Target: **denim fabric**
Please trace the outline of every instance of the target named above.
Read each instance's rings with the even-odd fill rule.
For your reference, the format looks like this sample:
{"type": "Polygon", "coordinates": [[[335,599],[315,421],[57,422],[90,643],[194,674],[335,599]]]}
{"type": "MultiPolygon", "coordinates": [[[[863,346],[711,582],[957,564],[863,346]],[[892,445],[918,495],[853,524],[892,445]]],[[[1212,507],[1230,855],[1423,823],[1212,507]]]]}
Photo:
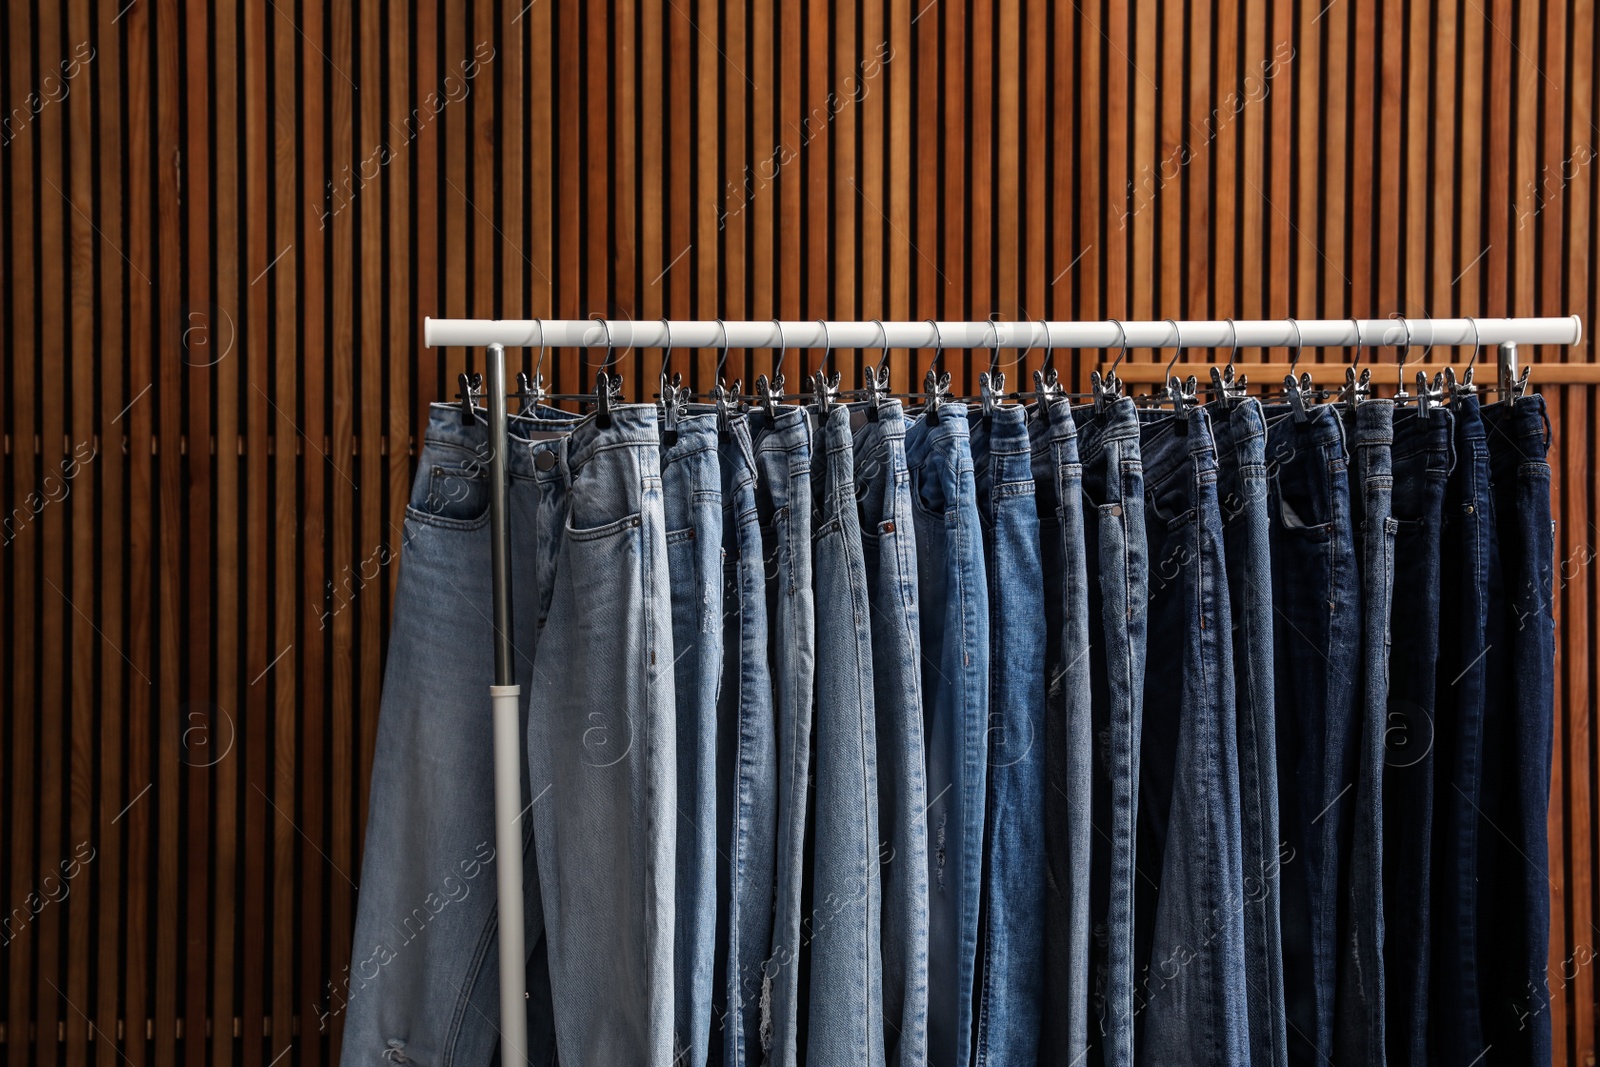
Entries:
{"type": "Polygon", "coordinates": [[[859,516],[856,505],[850,410],[840,404],[819,418],[812,451],[823,461],[813,469],[813,564],[817,610],[814,742],[815,822],[809,938],[810,956],[807,1058],[812,1065],[851,1064],[880,1067],[885,1064],[882,997],[880,844],[877,804],[878,786],[870,614],[859,516]]]}
{"type": "Polygon", "coordinates": [[[1145,497],[1138,419],[1132,398],[1122,398],[1098,415],[1091,406],[1073,409],[1082,464],[1087,585],[1092,728],[1094,737],[1091,812],[1090,918],[1091,924],[1090,1063],[1132,1067],[1134,1051],[1135,1001],[1134,903],[1136,823],[1146,646],[1148,555],[1144,515],[1145,497]]]}
{"type": "Polygon", "coordinates": [[[614,410],[609,428],[587,419],[558,444],[554,469],[569,499],[556,558],[550,609],[539,636],[529,697],[529,757],[531,801],[556,1010],[557,1047],[563,1065],[626,1063],[666,1065],[673,1061],[675,880],[677,771],[671,602],[656,412],[653,406],[624,406],[614,410]]]}
{"type": "Polygon", "coordinates": [[[1491,492],[1499,565],[1490,575],[1487,698],[1485,703],[1479,846],[1479,965],[1481,1007],[1488,1064],[1549,1063],[1552,1055],[1550,992],[1546,982],[1550,890],[1547,833],[1553,734],[1554,633],[1553,628],[1553,534],[1548,461],[1549,429],[1543,397],[1532,395],[1482,408],[1490,452],[1491,492]]]}
{"type": "Polygon", "coordinates": [[[988,582],[990,653],[987,786],[980,935],[981,945],[974,1064],[1036,1064],[1043,1006],[1046,867],[1044,827],[1045,667],[1047,642],[1039,525],[1026,409],[1007,405],[975,418],[971,426],[971,444],[988,582]]]}
{"type": "Polygon", "coordinates": [[[717,699],[723,660],[722,603],[722,504],[716,416],[696,415],[680,419],[677,441],[660,449],[674,656],[677,763],[676,929],[674,947],[675,1061],[705,1064],[711,1035],[717,894],[716,772],[717,768],[717,699]]]}
{"type": "Polygon", "coordinates": [[[1280,919],[1281,864],[1273,660],[1272,576],[1266,458],[1266,424],[1260,401],[1246,397],[1229,412],[1219,411],[1211,424],[1219,458],[1217,490],[1222,514],[1227,582],[1232,615],[1243,872],[1243,907],[1249,1034],[1248,1062],[1263,1067],[1286,1067],[1288,1051],[1280,919]]]}
{"type": "Polygon", "coordinates": [[[724,559],[723,675],[717,710],[717,827],[719,904],[714,1013],[721,1029],[721,1042],[713,1041],[710,1062],[735,1067],[758,1067],[762,1060],[762,967],[771,946],[773,883],[776,851],[777,757],[771,674],[769,669],[766,589],[760,520],[757,512],[756,461],[745,418],[734,417],[720,446],[722,513],[722,551],[724,559]]]}
{"type": "Polygon", "coordinates": [[[1267,489],[1273,601],[1273,651],[1281,844],[1278,868],[1290,1063],[1324,1067],[1332,1056],[1339,930],[1345,905],[1342,887],[1349,856],[1351,792],[1357,761],[1353,758],[1360,663],[1361,599],[1353,530],[1344,431],[1335,407],[1314,405],[1305,422],[1296,421],[1285,404],[1268,408],[1267,489]]]}
{"type": "Polygon", "coordinates": [[[1440,627],[1435,720],[1435,831],[1432,930],[1432,961],[1437,980],[1430,983],[1433,1049],[1439,1063],[1474,1063],[1485,1053],[1480,1012],[1479,954],[1477,950],[1480,784],[1483,762],[1489,576],[1498,564],[1489,491],[1489,446],[1477,396],[1453,399],[1456,459],[1446,487],[1442,523],[1439,596],[1440,627]]]}
{"type": "Polygon", "coordinates": [[[1335,1061],[1381,1065],[1385,1055],[1385,990],[1382,952],[1385,928],[1382,906],[1382,804],[1395,547],[1398,524],[1392,514],[1394,401],[1368,400],[1345,412],[1346,428],[1351,434],[1359,492],[1351,495],[1361,564],[1362,627],[1361,664],[1362,692],[1355,745],[1356,773],[1347,896],[1348,909],[1341,937],[1335,1018],[1335,1061]]]}
{"type": "MultiPolygon", "coordinates": [[[[498,1043],[497,1032],[480,1021],[499,1016],[493,776],[488,686],[494,681],[488,519],[489,453],[485,420],[463,426],[458,406],[439,404],[433,407],[405,521],[375,753],[350,972],[333,990],[331,1013],[344,1013],[343,1062],[381,1067],[401,1055],[423,1062],[488,1062],[498,1043]]],[[[517,602],[534,603],[546,595],[534,560],[548,550],[538,519],[542,495],[535,476],[535,453],[557,445],[512,439],[507,456],[511,521],[524,534],[512,541],[512,574],[517,602]]],[[[554,1035],[539,878],[534,848],[523,853],[529,967],[529,1057],[535,1065],[553,1062],[554,1035]]],[[[517,679],[526,689],[531,676],[538,617],[523,610],[514,616],[517,679]]],[[[549,421],[524,420],[527,431],[561,427],[560,414],[549,421]]]]}
{"type": "Polygon", "coordinates": [[[772,1067],[795,1067],[802,1059],[802,904],[809,790],[815,651],[811,537],[811,434],[802,409],[780,407],[775,414],[756,409],[748,417],[757,468],[757,508],[761,523],[767,583],[769,666],[774,688],[778,744],[777,835],[772,946],[762,970],[762,1050],[772,1067]]]}
{"type": "Polygon", "coordinates": [[[871,641],[878,758],[878,818],[881,839],[882,927],[881,944],[885,1062],[893,1067],[922,1067],[926,1060],[928,984],[928,887],[925,766],[923,731],[917,562],[910,479],[905,450],[906,422],[899,401],[880,402],[878,421],[863,422],[854,437],[856,491],[871,619],[871,641]]]}
{"type": "Polygon", "coordinates": [[[1088,1045],[1091,817],[1094,739],[1091,714],[1089,590],[1084,526],[1083,471],[1079,461],[1077,431],[1066,399],[1058,397],[1043,414],[1036,407],[1030,429],[1044,596],[1046,705],[1043,736],[1045,779],[1043,802],[1045,881],[1044,1013],[1039,1061],[1052,1067],[1084,1064],[1088,1045]]]}
{"type": "Polygon", "coordinates": [[[928,1062],[935,1067],[965,1067],[972,1055],[972,1008],[978,943],[987,748],[989,653],[989,608],[967,415],[963,406],[941,405],[937,426],[923,413],[906,434],[907,462],[912,475],[920,601],[930,607],[920,615],[927,767],[929,870],[928,1062]]]}
{"type": "Polygon", "coordinates": [[[1139,859],[1142,870],[1136,885],[1135,938],[1142,967],[1139,992],[1142,1023],[1136,1033],[1138,1062],[1152,1066],[1176,1063],[1231,1065],[1247,1061],[1248,1031],[1245,966],[1243,870],[1231,618],[1224,558],[1215,446],[1205,410],[1180,416],[1153,410],[1142,412],[1140,445],[1145,481],[1145,523],[1149,554],[1148,641],[1165,655],[1146,665],[1139,787],[1139,859]]]}
{"type": "Polygon", "coordinates": [[[1435,760],[1435,676],[1438,664],[1441,525],[1446,484],[1452,462],[1453,416],[1444,407],[1435,407],[1424,418],[1414,407],[1397,411],[1394,420],[1392,512],[1396,525],[1392,630],[1401,640],[1393,642],[1389,665],[1383,787],[1383,874],[1384,959],[1387,1060],[1390,1067],[1425,1067],[1428,1062],[1428,1016],[1431,856],[1435,760]]]}

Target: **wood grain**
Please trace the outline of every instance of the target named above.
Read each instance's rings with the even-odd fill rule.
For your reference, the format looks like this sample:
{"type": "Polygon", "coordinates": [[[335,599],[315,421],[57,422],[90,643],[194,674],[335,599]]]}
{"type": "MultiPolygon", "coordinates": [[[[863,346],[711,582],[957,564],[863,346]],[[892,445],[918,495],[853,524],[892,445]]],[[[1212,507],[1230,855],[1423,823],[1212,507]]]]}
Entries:
{"type": "MultiPolygon", "coordinates": [[[[1596,30],[1592,0],[1113,2],[833,0],[742,5],[712,0],[417,0],[220,0],[7,0],[0,16],[0,331],[0,519],[0,889],[14,909],[80,847],[93,852],[64,898],[10,933],[0,965],[0,1064],[335,1064],[396,567],[371,563],[394,552],[430,402],[454,398],[457,374],[483,355],[421,348],[422,315],[955,319],[1569,314],[1597,327],[1596,30]],[[32,511],[83,447],[61,498],[32,511]]],[[[1597,398],[1600,370],[1587,343],[1529,353],[1556,422],[1558,745],[1551,809],[1551,1007],[1559,1064],[1586,1065],[1596,1053],[1596,689],[1597,398]]],[[[1013,388],[1048,361],[1080,390],[1108,353],[1063,351],[1001,357],[1013,388]]],[[[600,353],[548,352],[541,371],[557,390],[588,388],[600,353]]],[[[634,397],[656,392],[662,352],[617,353],[634,397]]],[[[719,354],[677,349],[664,362],[706,389],[719,354]]],[[[918,389],[932,351],[892,353],[894,387],[918,389]]],[[[1140,392],[1159,380],[1166,354],[1134,351],[1122,369],[1140,392]]],[[[1282,379],[1287,351],[1240,352],[1254,381],[1282,379]]],[[[958,390],[973,391],[989,357],[945,354],[958,390]]],[[[777,352],[729,353],[728,378],[772,371],[777,352]]],[[[1307,350],[1302,367],[1337,384],[1347,352],[1307,350]]],[[[822,354],[789,350],[782,368],[792,395],[822,354]]],[[[875,354],[838,351],[833,365],[852,384],[875,354]]]]}

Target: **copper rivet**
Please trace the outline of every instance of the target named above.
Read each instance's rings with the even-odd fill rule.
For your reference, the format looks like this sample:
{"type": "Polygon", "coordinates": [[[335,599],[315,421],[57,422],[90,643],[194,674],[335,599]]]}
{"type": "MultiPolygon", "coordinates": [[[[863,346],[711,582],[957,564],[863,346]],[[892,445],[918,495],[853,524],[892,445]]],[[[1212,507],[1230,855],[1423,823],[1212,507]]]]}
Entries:
{"type": "Polygon", "coordinates": [[[893,533],[895,530],[895,523],[891,521],[885,523],[883,529],[885,533],[893,533]]]}
{"type": "Polygon", "coordinates": [[[1113,516],[1121,516],[1123,512],[1122,506],[1119,504],[1113,504],[1110,508],[1110,514],[1113,516]]]}

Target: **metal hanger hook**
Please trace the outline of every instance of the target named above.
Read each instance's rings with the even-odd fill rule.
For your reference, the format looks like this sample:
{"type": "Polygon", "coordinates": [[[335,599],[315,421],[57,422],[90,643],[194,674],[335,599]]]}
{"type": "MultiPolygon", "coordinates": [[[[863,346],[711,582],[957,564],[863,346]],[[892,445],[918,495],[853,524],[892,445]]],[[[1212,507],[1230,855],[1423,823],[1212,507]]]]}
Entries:
{"type": "Polygon", "coordinates": [[[721,330],[722,350],[713,378],[713,385],[721,382],[729,351],[728,336],[724,320],[719,318],[715,320],[721,330]]]}
{"type": "Polygon", "coordinates": [[[1175,336],[1174,355],[1164,369],[1163,382],[1168,379],[1182,352],[1183,345],[1180,329],[1175,319],[1168,318],[1163,320],[1173,326],[1175,336]]]}
{"type": "Polygon", "coordinates": [[[599,369],[603,371],[609,370],[614,350],[614,344],[609,329],[609,325],[605,316],[599,313],[591,313],[590,320],[598,321],[604,331],[607,354],[606,358],[599,369]]]}
{"type": "Polygon", "coordinates": [[[1481,334],[1475,318],[1468,317],[1467,321],[1472,324],[1474,335],[1473,351],[1464,373],[1464,380],[1470,381],[1470,376],[1481,351],[1481,334]]]}
{"type": "Polygon", "coordinates": [[[1230,318],[1225,320],[1230,327],[1231,335],[1231,344],[1229,357],[1227,365],[1228,368],[1233,368],[1235,364],[1238,347],[1237,328],[1235,321],[1230,318]]]}
{"type": "Polygon", "coordinates": [[[931,318],[925,320],[933,330],[935,335],[935,348],[934,363],[942,365],[942,353],[943,349],[942,334],[935,319],[931,318]]]}
{"type": "Polygon", "coordinates": [[[1405,395],[1405,386],[1404,371],[1408,360],[1409,350],[1412,345],[1412,335],[1408,319],[1397,313],[1394,317],[1399,318],[1405,333],[1405,337],[1397,370],[1398,394],[1405,395]]]}
{"type": "Polygon", "coordinates": [[[999,363],[1000,339],[996,314],[992,313],[987,320],[991,330],[991,360],[989,368],[991,376],[997,372],[999,363]]]}
{"type": "Polygon", "coordinates": [[[783,332],[781,321],[775,318],[771,320],[777,332],[779,341],[779,357],[773,368],[773,380],[781,378],[781,369],[786,356],[786,339],[783,332]]]}
{"type": "Polygon", "coordinates": [[[542,319],[535,319],[539,324],[541,346],[534,370],[534,378],[537,381],[541,373],[543,363],[545,359],[547,351],[542,319]]]}
{"type": "Polygon", "coordinates": [[[1120,338],[1120,346],[1119,355],[1107,371],[1108,376],[1114,373],[1127,354],[1128,344],[1125,328],[1119,320],[1113,318],[1108,320],[1118,327],[1120,338]]]}
{"type": "Polygon", "coordinates": [[[822,358],[819,362],[818,371],[826,375],[828,362],[832,354],[831,335],[825,319],[818,318],[817,322],[822,329],[824,336],[824,353],[822,358]]]}
{"type": "Polygon", "coordinates": [[[1291,376],[1296,372],[1297,367],[1303,345],[1303,335],[1296,319],[1292,317],[1286,318],[1295,329],[1295,341],[1293,346],[1289,372],[1291,376]]]}

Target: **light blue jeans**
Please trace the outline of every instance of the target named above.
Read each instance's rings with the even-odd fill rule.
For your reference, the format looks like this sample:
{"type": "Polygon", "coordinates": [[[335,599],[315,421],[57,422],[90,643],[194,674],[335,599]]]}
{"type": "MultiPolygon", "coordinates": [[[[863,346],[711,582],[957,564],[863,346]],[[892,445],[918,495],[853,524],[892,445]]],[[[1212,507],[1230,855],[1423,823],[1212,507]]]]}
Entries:
{"type": "MultiPolygon", "coordinates": [[[[457,406],[434,404],[406,515],[376,747],[351,966],[331,990],[330,1014],[344,1012],[343,1062],[385,1067],[401,1056],[420,1062],[488,1062],[499,1040],[494,1028],[482,1022],[499,1018],[493,778],[488,688],[493,679],[488,536],[489,451],[485,420],[464,426],[457,406]]],[[[548,599],[547,578],[536,561],[555,549],[541,515],[564,512],[565,492],[538,482],[536,459],[559,446],[554,440],[535,443],[513,436],[507,455],[511,520],[524,535],[513,541],[512,572],[517,603],[534,605],[548,599]]],[[[554,1033],[539,878],[532,847],[522,858],[527,916],[530,1054],[533,1064],[549,1064],[554,1054],[554,1033]]],[[[515,613],[516,672],[525,690],[531,678],[539,616],[532,610],[515,613]]],[[[572,418],[548,409],[513,425],[513,435],[569,428],[572,418]]]]}
{"type": "Polygon", "coordinates": [[[1094,739],[1091,713],[1090,622],[1087,550],[1084,531],[1083,472],[1079,459],[1077,430],[1066,399],[1051,400],[1045,412],[1035,407],[1029,426],[1040,538],[1046,632],[1043,820],[1046,862],[1044,1010],[1039,1061],[1049,1067],[1083,1067],[1087,1062],[1089,988],[1091,824],[1094,739]]]}
{"type": "Polygon", "coordinates": [[[979,933],[989,697],[989,604],[968,423],[964,406],[945,404],[935,426],[924,412],[906,434],[906,447],[914,494],[920,601],[931,609],[920,614],[928,793],[929,937],[928,1063],[936,1067],[965,1067],[972,1056],[974,989],[979,933]]]}
{"type": "Polygon", "coordinates": [[[759,409],[748,416],[758,471],[757,497],[766,566],[770,668],[774,687],[778,736],[777,845],[772,946],[762,968],[762,1044],[767,1063],[775,1067],[794,1067],[801,1062],[802,908],[815,655],[811,536],[811,435],[803,409],[790,407],[771,413],[759,409]]]}
{"type": "Polygon", "coordinates": [[[878,765],[878,809],[881,844],[883,1007],[886,1062],[893,1067],[923,1067],[926,1057],[928,986],[928,888],[925,765],[922,713],[919,607],[913,509],[905,448],[906,422],[899,401],[880,402],[878,420],[864,422],[855,432],[855,481],[870,611],[878,765]]]}
{"type": "Polygon", "coordinates": [[[771,946],[777,811],[777,743],[768,655],[768,616],[761,529],[757,508],[756,463],[746,419],[734,417],[720,446],[722,506],[722,550],[724,558],[723,676],[717,714],[719,900],[714,1019],[720,1024],[721,1040],[713,1043],[711,1061],[737,1067],[759,1067],[762,1061],[763,966],[771,946]]]}
{"type": "Polygon", "coordinates": [[[558,445],[553,473],[566,488],[569,505],[555,557],[551,603],[535,655],[529,701],[529,758],[531,801],[556,1010],[557,1047],[563,1067],[625,1063],[666,1067],[674,1061],[674,959],[677,766],[672,618],[657,418],[653,405],[614,408],[607,429],[588,418],[558,445]]]}
{"type": "Polygon", "coordinates": [[[988,582],[990,662],[981,950],[975,1063],[1004,1065],[1037,1063],[1044,1001],[1044,937],[1047,873],[1045,853],[1045,673],[1047,634],[1038,514],[1026,409],[1009,405],[972,419],[971,444],[988,582]]]}
{"type": "Polygon", "coordinates": [[[681,418],[676,443],[660,449],[676,685],[677,817],[675,970],[675,1059],[696,1064],[706,1062],[711,1034],[717,895],[716,763],[717,755],[717,694],[722,673],[723,647],[722,503],[717,423],[713,414],[681,418]]]}
{"type": "Polygon", "coordinates": [[[850,411],[834,405],[816,430],[813,451],[820,463],[813,471],[813,558],[817,610],[814,745],[815,807],[808,937],[810,952],[807,1063],[818,1065],[845,1064],[884,1067],[880,931],[881,895],[870,613],[854,477],[850,411]]]}

